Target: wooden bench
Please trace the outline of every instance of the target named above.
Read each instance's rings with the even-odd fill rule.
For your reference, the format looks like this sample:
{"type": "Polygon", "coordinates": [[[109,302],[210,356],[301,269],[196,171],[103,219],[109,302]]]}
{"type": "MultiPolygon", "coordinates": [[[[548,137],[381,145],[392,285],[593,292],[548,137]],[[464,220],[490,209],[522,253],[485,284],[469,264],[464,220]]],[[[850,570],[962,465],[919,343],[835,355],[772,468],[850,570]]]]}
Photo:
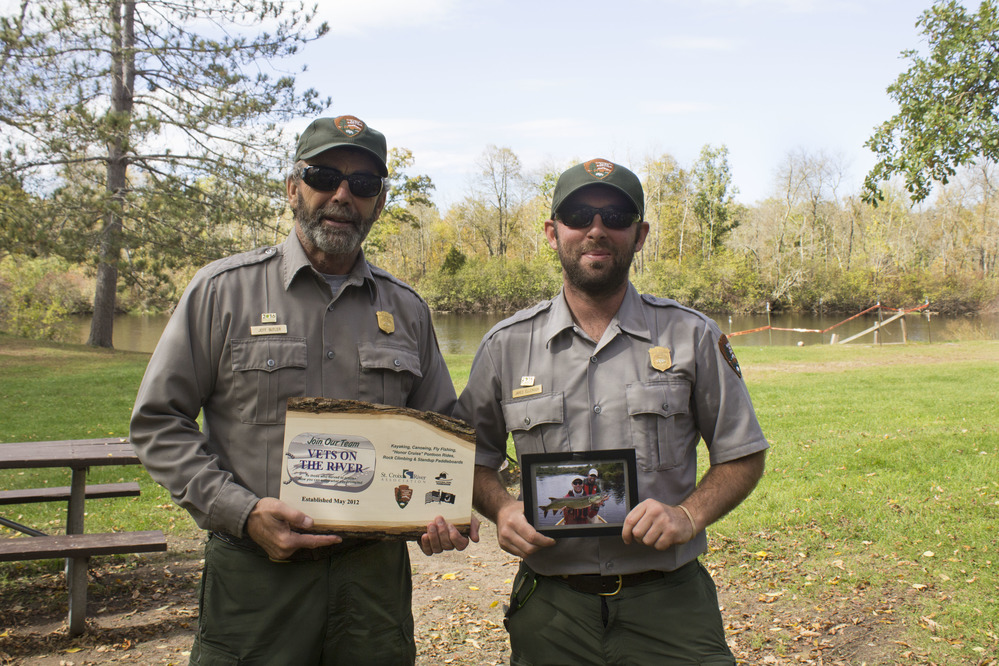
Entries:
{"type": "MultiPolygon", "coordinates": [[[[55,501],[68,501],[71,496],[72,487],[68,486],[29,489],[0,490],[0,505],[33,503],[55,501]]],[[[135,482],[86,485],[85,490],[85,499],[139,496],[140,492],[139,484],[135,482]]]]}
{"type": "Polygon", "coordinates": [[[40,536],[0,539],[0,561],[30,560],[64,558],[86,558],[92,556],[131,553],[162,552],[167,550],[167,543],[163,531],[151,531],[119,532],[40,536]]]}
{"type": "Polygon", "coordinates": [[[69,603],[68,625],[70,637],[84,633],[86,611],[88,564],[90,556],[117,554],[167,551],[166,538],[161,531],[100,533],[84,533],[85,500],[89,498],[134,496],[139,494],[138,483],[97,484],[86,485],[86,475],[89,468],[116,465],[139,465],[140,461],[129,442],[119,438],[106,439],[8,443],[0,443],[0,469],[17,469],[66,467],[72,471],[71,486],[33,489],[0,490],[0,505],[67,500],[67,519],[66,534],[51,536],[0,516],[0,524],[33,536],[0,539],[0,561],[66,558],[66,575],[69,603]]]}
{"type": "Polygon", "coordinates": [[[168,550],[164,533],[158,531],[148,531],[32,536],[16,538],[0,539],[0,561],[11,561],[66,558],[66,572],[68,592],[68,611],[70,635],[80,635],[84,632],[87,601],[87,567],[90,556],[146,552],[162,552],[168,550]]]}

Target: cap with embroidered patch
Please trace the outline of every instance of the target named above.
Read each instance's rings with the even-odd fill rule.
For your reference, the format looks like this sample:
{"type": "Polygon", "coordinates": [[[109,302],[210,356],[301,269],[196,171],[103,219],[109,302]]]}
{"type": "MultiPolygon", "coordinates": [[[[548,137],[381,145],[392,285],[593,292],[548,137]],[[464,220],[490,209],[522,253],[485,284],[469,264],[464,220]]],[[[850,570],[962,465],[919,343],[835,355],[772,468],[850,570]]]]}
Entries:
{"type": "Polygon", "coordinates": [[[624,167],[602,158],[595,158],[574,166],[562,173],[557,181],[553,195],[551,214],[553,220],[558,209],[572,193],[582,188],[593,185],[602,185],[611,187],[621,192],[632,202],[640,216],[644,219],[644,191],[641,183],[636,174],[624,167]]]}
{"type": "Polygon", "coordinates": [[[384,177],[388,175],[387,166],[387,144],[383,134],[371,128],[354,116],[347,115],[334,118],[318,118],[308,126],[299,139],[295,155],[295,161],[307,160],[333,148],[344,147],[353,147],[364,151],[376,158],[380,171],[380,175],[384,177]]]}

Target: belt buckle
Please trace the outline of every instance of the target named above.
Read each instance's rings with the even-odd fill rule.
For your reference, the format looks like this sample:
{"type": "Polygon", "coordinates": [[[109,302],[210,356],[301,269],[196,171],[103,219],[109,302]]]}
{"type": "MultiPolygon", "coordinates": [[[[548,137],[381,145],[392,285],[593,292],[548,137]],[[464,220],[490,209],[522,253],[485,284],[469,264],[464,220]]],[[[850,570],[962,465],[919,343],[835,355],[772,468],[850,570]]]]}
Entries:
{"type": "Polygon", "coordinates": [[[617,579],[617,588],[612,592],[601,592],[597,594],[600,596],[615,596],[620,592],[623,587],[623,581],[622,577],[619,573],[616,577],[617,579]]]}

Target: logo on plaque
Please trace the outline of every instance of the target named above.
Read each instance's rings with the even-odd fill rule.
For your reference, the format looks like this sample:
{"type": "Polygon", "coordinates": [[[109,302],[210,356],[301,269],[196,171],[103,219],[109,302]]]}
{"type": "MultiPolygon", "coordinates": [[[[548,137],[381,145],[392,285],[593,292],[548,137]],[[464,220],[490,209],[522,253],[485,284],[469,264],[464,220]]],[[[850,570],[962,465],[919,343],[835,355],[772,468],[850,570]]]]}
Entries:
{"type": "Polygon", "coordinates": [[[396,501],[400,508],[405,508],[412,498],[413,490],[407,485],[399,485],[394,490],[396,501]]]}

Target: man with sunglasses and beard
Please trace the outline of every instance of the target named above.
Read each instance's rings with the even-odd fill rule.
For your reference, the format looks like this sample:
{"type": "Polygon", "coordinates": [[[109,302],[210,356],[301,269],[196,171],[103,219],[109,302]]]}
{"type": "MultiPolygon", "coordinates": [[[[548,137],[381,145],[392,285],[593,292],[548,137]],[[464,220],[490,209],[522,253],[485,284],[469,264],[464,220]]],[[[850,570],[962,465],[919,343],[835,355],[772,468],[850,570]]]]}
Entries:
{"type": "Polygon", "coordinates": [[[563,287],[558,295],[497,324],[482,340],[454,415],[475,425],[477,440],[474,506],[497,525],[499,546],[522,559],[506,615],[514,664],[735,664],[726,640],[713,581],[697,557],[706,550],[705,528],[746,499],[763,474],[766,444],[731,346],[713,320],[672,300],[639,294],[629,280],[629,268],[648,235],[642,184],[633,172],[605,159],[593,159],[566,170],[557,181],[545,234],[563,266],[563,287]],[[635,450],[638,497],[617,535],[552,538],[538,533],[525,516],[524,505],[507,492],[496,473],[505,458],[507,435],[512,434],[518,457],[526,453],[564,453],[568,460],[574,451],[635,450]],[[698,483],[696,445],[703,438],[711,466],[698,483]]]}
{"type": "MultiPolygon", "coordinates": [[[[426,303],[407,285],[367,262],[360,247],[386,202],[387,153],[385,137],[352,115],[314,120],[298,140],[293,170],[286,180],[288,202],[294,213],[294,229],[285,242],[214,262],[197,273],[178,304],[149,363],[134,406],[130,438],[148,471],[209,535],[205,550],[198,627],[190,659],[192,664],[411,664],[415,661],[409,556],[405,542],[356,539],[310,532],[312,518],[279,501],[286,403],[288,397],[307,396],[358,400],[450,414],[457,396],[440,352],[426,303]]],[[[438,516],[419,542],[425,554],[464,548],[479,535],[474,520],[468,539],[438,516]]]]}

